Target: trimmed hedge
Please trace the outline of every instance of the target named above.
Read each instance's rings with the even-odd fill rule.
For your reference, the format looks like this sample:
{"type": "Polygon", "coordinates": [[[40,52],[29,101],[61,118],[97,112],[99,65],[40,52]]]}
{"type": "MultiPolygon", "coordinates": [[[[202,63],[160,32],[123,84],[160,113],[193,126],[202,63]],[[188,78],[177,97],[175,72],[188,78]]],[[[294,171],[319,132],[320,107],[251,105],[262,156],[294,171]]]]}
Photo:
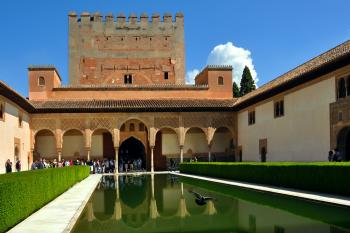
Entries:
{"type": "Polygon", "coordinates": [[[350,175],[350,163],[348,162],[331,163],[327,162],[309,163],[274,162],[264,163],[226,163],[222,162],[206,163],[199,162],[195,163],[180,163],[180,172],[184,173],[241,181],[253,183],[270,185],[318,192],[350,196],[350,187],[349,183],[350,175]]]}
{"type": "Polygon", "coordinates": [[[0,175],[0,233],[12,227],[49,202],[61,194],[76,183],[89,176],[89,166],[72,166],[70,167],[38,170],[32,171],[26,171],[18,173],[13,173],[0,175]]]}

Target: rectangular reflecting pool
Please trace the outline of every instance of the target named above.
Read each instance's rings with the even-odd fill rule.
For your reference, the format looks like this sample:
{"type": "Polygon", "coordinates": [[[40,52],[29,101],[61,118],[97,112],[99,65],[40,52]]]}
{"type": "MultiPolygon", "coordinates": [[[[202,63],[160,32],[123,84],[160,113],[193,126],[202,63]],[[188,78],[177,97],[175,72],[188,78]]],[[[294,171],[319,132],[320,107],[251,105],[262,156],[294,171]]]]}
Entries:
{"type": "Polygon", "coordinates": [[[210,233],[223,232],[239,232],[294,233],[298,232],[313,233],[337,233],[350,232],[350,208],[328,205],[277,195],[253,191],[225,185],[167,174],[157,175],[134,175],[104,176],[86,206],[72,231],[73,233],[98,232],[102,233],[109,232],[120,232],[125,233],[140,232],[206,232],[210,233]],[[211,197],[203,200],[199,196],[211,197]]]}

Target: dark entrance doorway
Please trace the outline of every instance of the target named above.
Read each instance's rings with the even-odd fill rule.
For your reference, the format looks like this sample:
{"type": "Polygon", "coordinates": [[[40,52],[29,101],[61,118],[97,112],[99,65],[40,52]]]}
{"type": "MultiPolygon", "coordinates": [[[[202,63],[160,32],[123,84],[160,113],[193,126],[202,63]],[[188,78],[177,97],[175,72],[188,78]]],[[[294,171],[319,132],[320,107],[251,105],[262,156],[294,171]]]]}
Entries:
{"type": "Polygon", "coordinates": [[[123,165],[123,172],[125,168],[125,163],[131,164],[140,159],[141,159],[141,168],[134,167],[133,169],[136,170],[136,169],[140,169],[144,170],[146,167],[146,153],[145,148],[142,142],[134,137],[130,137],[123,142],[119,148],[119,165],[123,165]]]}
{"type": "Polygon", "coordinates": [[[337,140],[338,149],[340,153],[341,159],[346,161],[350,161],[350,127],[345,127],[339,132],[337,140]]]}

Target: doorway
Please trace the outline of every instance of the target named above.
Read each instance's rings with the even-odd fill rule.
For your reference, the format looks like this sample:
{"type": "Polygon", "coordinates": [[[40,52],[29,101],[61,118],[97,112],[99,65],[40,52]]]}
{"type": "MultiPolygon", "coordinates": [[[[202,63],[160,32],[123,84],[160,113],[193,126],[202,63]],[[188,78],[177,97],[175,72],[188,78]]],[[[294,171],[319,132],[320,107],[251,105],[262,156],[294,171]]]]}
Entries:
{"type": "Polygon", "coordinates": [[[140,169],[144,170],[145,168],[146,170],[146,153],[145,148],[142,142],[136,138],[131,136],[123,142],[119,148],[119,164],[123,164],[124,165],[126,163],[130,164],[137,160],[141,159],[141,165],[140,169]]]}

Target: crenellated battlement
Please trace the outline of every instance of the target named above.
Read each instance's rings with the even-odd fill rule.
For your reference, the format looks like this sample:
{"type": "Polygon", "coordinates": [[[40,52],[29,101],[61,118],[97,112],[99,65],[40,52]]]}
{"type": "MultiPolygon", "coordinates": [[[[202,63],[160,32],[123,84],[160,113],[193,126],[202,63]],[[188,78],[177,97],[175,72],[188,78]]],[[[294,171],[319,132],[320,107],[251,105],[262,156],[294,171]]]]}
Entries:
{"type": "Polygon", "coordinates": [[[86,25],[95,23],[112,24],[116,24],[116,28],[131,27],[131,28],[156,25],[163,24],[171,23],[176,24],[183,24],[184,17],[183,13],[176,13],[174,17],[171,13],[164,13],[162,19],[160,13],[154,13],[150,16],[146,13],[142,13],[139,17],[135,13],[131,13],[127,18],[124,13],[120,13],[115,17],[113,13],[109,13],[104,16],[101,15],[100,12],[91,13],[87,12],[83,12],[79,15],[75,12],[70,12],[68,15],[70,24],[81,24],[86,25]]]}
{"type": "Polygon", "coordinates": [[[122,84],[124,82],[124,76],[133,77],[133,84],[156,83],[166,84],[170,83],[175,84],[181,84],[185,83],[185,57],[184,34],[184,17],[181,12],[174,15],[165,12],[162,16],[158,13],[149,14],[145,13],[138,15],[134,13],[127,15],[123,13],[116,14],[110,13],[103,15],[99,12],[91,13],[87,12],[83,12],[79,14],[72,12],[68,14],[69,20],[69,65],[70,69],[69,74],[71,84],[80,84],[117,83],[122,84]]]}

